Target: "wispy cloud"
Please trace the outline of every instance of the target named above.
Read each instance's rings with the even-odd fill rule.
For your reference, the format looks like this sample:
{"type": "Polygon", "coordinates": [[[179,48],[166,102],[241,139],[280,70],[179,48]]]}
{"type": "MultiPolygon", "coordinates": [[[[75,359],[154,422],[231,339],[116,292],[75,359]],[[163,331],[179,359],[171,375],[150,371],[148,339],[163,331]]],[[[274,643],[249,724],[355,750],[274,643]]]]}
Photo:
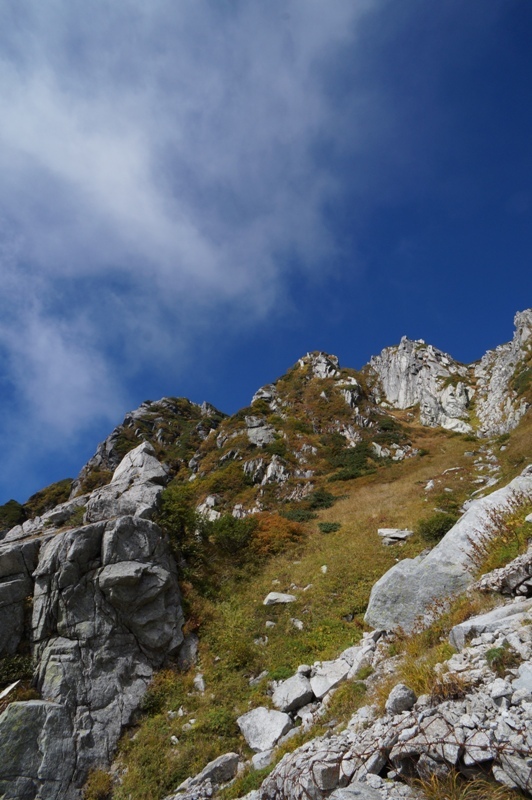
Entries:
{"type": "Polygon", "coordinates": [[[260,320],[279,302],[290,273],[322,273],[337,250],[325,209],[346,189],[361,197],[372,183],[376,192],[375,156],[396,166],[387,175],[412,169],[415,143],[399,156],[386,146],[397,134],[396,107],[363,72],[371,58],[361,32],[368,20],[382,14],[390,30],[395,23],[394,4],[383,0],[322,0],[220,1],[129,0],[116,4],[69,0],[7,0],[0,10],[0,275],[2,279],[0,353],[14,420],[20,407],[36,441],[44,428],[53,436],[78,430],[101,414],[115,421],[124,378],[150,360],[168,358],[179,347],[182,353],[223,309],[239,309],[239,314],[225,315],[226,326],[260,320]]]}
{"type": "Polygon", "coordinates": [[[147,4],[129,0],[118,7],[60,0],[44,4],[31,1],[5,5],[0,13],[0,99],[3,119],[0,131],[2,282],[0,341],[9,380],[36,423],[58,433],[115,408],[110,400],[120,389],[115,376],[132,365],[110,365],[109,340],[122,343],[123,358],[132,348],[141,360],[162,351],[168,319],[179,320],[179,333],[202,322],[197,312],[244,299],[252,317],[266,313],[279,296],[290,263],[311,269],[334,247],[321,210],[339,186],[315,153],[321,137],[330,136],[327,97],[320,83],[322,64],[337,47],[355,41],[357,22],[373,4],[338,1],[324,11],[322,3],[297,0],[291,3],[173,3],[168,0],[147,4]],[[147,327],[161,336],[142,336],[147,327]]]}

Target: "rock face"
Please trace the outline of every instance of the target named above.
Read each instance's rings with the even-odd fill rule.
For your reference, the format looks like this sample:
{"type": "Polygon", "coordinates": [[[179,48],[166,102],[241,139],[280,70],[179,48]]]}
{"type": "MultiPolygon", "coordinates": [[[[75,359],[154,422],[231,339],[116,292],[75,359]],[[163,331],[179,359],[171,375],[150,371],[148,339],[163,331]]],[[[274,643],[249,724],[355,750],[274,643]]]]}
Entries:
{"type": "Polygon", "coordinates": [[[524,368],[527,362],[530,367],[530,356],[532,348],[532,308],[514,315],[515,334],[512,341],[487,352],[475,369],[475,373],[478,383],[478,393],[476,401],[476,410],[480,423],[480,433],[485,436],[499,435],[508,432],[516,426],[528,407],[526,401],[520,398],[512,387],[512,381],[520,367],[524,368]]]}
{"type": "Polygon", "coordinates": [[[523,473],[506,486],[481,499],[474,501],[463,516],[428,555],[400,561],[379,579],[372,589],[365,619],[368,624],[378,629],[412,631],[416,626],[428,624],[431,620],[431,606],[461,592],[473,582],[475,543],[490,533],[490,512],[495,509],[505,509],[516,492],[532,497],[532,467],[527,467],[523,473]]]}
{"type": "Polygon", "coordinates": [[[369,365],[370,371],[378,378],[379,386],[376,390],[378,396],[380,387],[385,400],[395,408],[404,409],[419,404],[420,420],[422,424],[430,426],[440,425],[447,429],[466,433],[473,430],[468,421],[468,410],[473,393],[469,385],[469,373],[467,367],[458,363],[449,355],[422,341],[412,341],[403,336],[398,346],[384,349],[380,355],[372,358],[369,365]]]}
{"type": "Polygon", "coordinates": [[[67,709],[58,703],[32,700],[24,703],[12,703],[0,718],[0,797],[6,800],[15,800],[39,798],[52,800],[75,797],[69,790],[76,760],[71,718],[67,709]]]}
{"type": "Polygon", "coordinates": [[[90,768],[108,765],[124,726],[129,724],[138,709],[155,668],[160,667],[167,656],[176,653],[182,641],[183,618],[175,563],[167,541],[158,526],[144,517],[153,511],[167,473],[155,458],[151,446],[144,443],[127,455],[115,472],[111,486],[95,491],[88,500],[86,516],[95,520],[83,526],[4,543],[0,548],[0,594],[9,624],[2,628],[1,642],[5,652],[13,652],[22,634],[24,599],[34,594],[31,640],[37,665],[36,682],[43,700],[11,704],[0,720],[0,789],[0,796],[76,800],[90,768]],[[126,507],[139,513],[123,515],[126,507]]]}
{"type": "Polygon", "coordinates": [[[88,523],[115,517],[130,515],[147,518],[152,516],[157,506],[158,499],[168,478],[168,471],[156,460],[154,448],[146,441],[126,455],[115,471],[110,484],[94,491],[88,500],[85,518],[88,523]]]}
{"type": "Polygon", "coordinates": [[[33,593],[33,584],[32,573],[36,566],[40,542],[35,540],[31,540],[21,543],[0,544],[0,614],[2,621],[0,628],[0,656],[11,654],[16,652],[22,638],[24,630],[24,603],[26,598],[33,593]]]}
{"type": "Polygon", "coordinates": [[[477,365],[466,366],[458,363],[452,357],[421,340],[413,341],[403,337],[399,345],[387,348],[370,360],[368,370],[377,380],[374,390],[377,401],[384,400],[394,408],[405,409],[419,404],[420,423],[430,426],[440,425],[450,430],[466,433],[473,431],[469,418],[469,408],[474,398],[475,412],[479,422],[478,435],[483,436],[496,436],[512,430],[527,410],[528,404],[515,389],[512,383],[519,374],[531,368],[532,342],[532,308],[515,315],[515,334],[512,341],[486,353],[477,365]]]}

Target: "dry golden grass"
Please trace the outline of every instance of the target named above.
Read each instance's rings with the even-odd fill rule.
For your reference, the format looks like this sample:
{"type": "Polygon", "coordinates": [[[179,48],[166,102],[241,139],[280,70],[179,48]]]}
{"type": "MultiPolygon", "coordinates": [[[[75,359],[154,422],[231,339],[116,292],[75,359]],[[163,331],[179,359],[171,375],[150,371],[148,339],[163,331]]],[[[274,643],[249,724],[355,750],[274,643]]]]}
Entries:
{"type": "MultiPolygon", "coordinates": [[[[287,677],[301,664],[337,656],[342,649],[358,641],[364,628],[363,617],[373,583],[401,557],[416,556],[426,545],[415,535],[402,547],[384,547],[377,533],[377,527],[413,527],[419,518],[432,510],[433,500],[422,488],[429,479],[440,476],[449,467],[464,467],[463,472],[442,476],[443,485],[466,492],[470,460],[462,454],[472,446],[462,437],[412,426],[410,433],[417,446],[429,451],[426,456],[380,467],[377,473],[356,480],[325,484],[339,498],[332,507],[318,512],[318,518],[304,525],[308,535],[298,544],[265,562],[229,576],[214,598],[202,596],[187,586],[188,613],[200,624],[200,667],[208,687],[204,696],[189,695],[190,677],[174,674],[164,680],[157,707],[139,728],[137,739],[123,746],[123,761],[128,770],[123,786],[115,793],[116,800],[158,800],[184,773],[186,763],[190,774],[201,769],[208,760],[233,748],[249,751],[234,730],[234,719],[252,707],[269,704],[266,681],[252,689],[248,679],[267,669],[271,677],[287,677]],[[188,711],[198,722],[184,737],[179,723],[169,723],[166,710],[174,710],[182,696],[188,711]],[[272,590],[294,593],[298,601],[287,606],[264,606],[262,600],[272,590]],[[342,527],[336,532],[322,535],[316,526],[319,521],[340,522],[342,527]],[[173,750],[168,738],[174,733],[181,743],[173,750]],[[303,630],[294,629],[291,618],[303,621],[303,630]],[[210,717],[214,707],[218,712],[218,722],[210,717]],[[274,628],[265,628],[267,619],[276,623],[274,628]],[[218,726],[218,734],[212,735],[214,721],[218,726]]],[[[338,697],[342,717],[348,717],[361,700],[347,691],[338,697]]]]}
{"type": "Polygon", "coordinates": [[[532,462],[532,407],[524,416],[517,427],[512,431],[508,439],[501,444],[495,445],[495,451],[502,467],[502,475],[505,483],[520,474],[524,467],[532,462]],[[506,450],[500,451],[500,446],[505,446],[506,450]]]}
{"type": "Polygon", "coordinates": [[[456,772],[452,772],[444,778],[439,778],[434,775],[428,779],[415,781],[414,786],[422,791],[427,800],[517,800],[523,797],[521,793],[500,785],[481,777],[474,779],[467,780],[456,772]]]}

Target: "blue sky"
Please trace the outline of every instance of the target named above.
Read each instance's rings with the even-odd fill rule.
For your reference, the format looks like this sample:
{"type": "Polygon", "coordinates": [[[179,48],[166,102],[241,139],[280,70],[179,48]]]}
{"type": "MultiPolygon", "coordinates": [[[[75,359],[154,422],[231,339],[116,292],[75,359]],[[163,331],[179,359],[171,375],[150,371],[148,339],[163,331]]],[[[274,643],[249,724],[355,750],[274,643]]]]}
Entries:
{"type": "Polygon", "coordinates": [[[512,336],[513,312],[532,306],[532,4],[527,0],[367,0],[201,1],[5,0],[0,7],[0,264],[3,291],[0,296],[0,503],[12,497],[21,501],[52,481],[74,475],[123,415],[144,400],[173,394],[211,402],[229,413],[248,403],[256,387],[277,377],[307,350],[322,349],[337,354],[344,365],[358,367],[404,334],[429,341],[467,363],[512,336]]]}

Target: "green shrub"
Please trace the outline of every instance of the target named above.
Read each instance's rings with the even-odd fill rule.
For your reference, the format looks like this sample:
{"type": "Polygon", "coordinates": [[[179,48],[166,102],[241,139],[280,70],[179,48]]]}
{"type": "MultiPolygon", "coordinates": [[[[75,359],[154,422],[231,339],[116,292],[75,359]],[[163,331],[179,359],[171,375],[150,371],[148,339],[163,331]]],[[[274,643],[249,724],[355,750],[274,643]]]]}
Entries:
{"type": "Polygon", "coordinates": [[[273,680],[280,681],[285,680],[291,677],[294,673],[294,669],[287,666],[279,666],[269,672],[268,677],[269,680],[273,680]]]}
{"type": "Polygon", "coordinates": [[[193,504],[193,493],[190,484],[178,484],[174,483],[167,487],[161,495],[160,509],[157,521],[169,537],[172,545],[177,554],[185,558],[197,556],[202,543],[196,534],[200,521],[193,504]]]}
{"type": "Polygon", "coordinates": [[[512,383],[512,387],[519,396],[525,393],[532,384],[532,367],[528,367],[522,371],[513,379],[512,383]]]}
{"type": "Polygon", "coordinates": [[[53,508],[57,505],[67,501],[69,498],[73,480],[68,478],[52,484],[31,496],[24,505],[28,518],[34,518],[53,508]]]}
{"type": "Polygon", "coordinates": [[[458,518],[460,510],[461,504],[456,498],[453,492],[446,492],[444,491],[434,496],[433,500],[439,511],[442,511],[452,515],[458,518]]]}
{"type": "Polygon", "coordinates": [[[0,530],[8,530],[15,526],[23,523],[27,518],[25,510],[23,506],[15,500],[11,499],[4,504],[0,506],[0,530]]]}
{"type": "Polygon", "coordinates": [[[325,534],[332,533],[337,531],[341,528],[341,524],[336,522],[319,522],[318,527],[321,532],[325,534]]]}
{"type": "Polygon", "coordinates": [[[329,464],[334,468],[340,468],[340,470],[328,478],[329,481],[342,480],[349,480],[360,477],[374,471],[374,467],[367,462],[370,455],[369,446],[367,442],[361,442],[353,448],[342,447],[341,449],[332,448],[328,457],[329,464]]]}
{"type": "Polygon", "coordinates": [[[416,532],[424,539],[428,542],[436,542],[442,539],[445,534],[453,527],[458,518],[456,515],[445,512],[436,512],[430,516],[420,520],[416,527],[416,532]]]}
{"type": "Polygon", "coordinates": [[[272,442],[265,446],[264,450],[272,455],[276,455],[282,458],[286,457],[287,451],[287,446],[286,441],[282,438],[277,438],[272,442]]]}
{"type": "Polygon", "coordinates": [[[238,728],[236,724],[235,717],[227,708],[220,707],[218,708],[213,708],[207,712],[204,720],[201,725],[201,730],[210,734],[227,737],[238,736],[238,728]]]}
{"type": "Polygon", "coordinates": [[[79,490],[79,494],[86,494],[91,492],[95,489],[109,484],[112,478],[113,472],[110,470],[100,469],[100,467],[95,467],[86,475],[81,484],[79,490]]]}
{"type": "Polygon", "coordinates": [[[84,800],[110,800],[112,793],[113,785],[111,775],[107,772],[98,768],[90,773],[83,790],[83,796],[84,800]]]}
{"type": "Polygon", "coordinates": [[[4,656],[0,661],[0,686],[4,684],[9,684],[17,680],[28,679],[32,677],[33,670],[32,665],[32,659],[30,655],[24,655],[16,654],[4,656]]]}
{"type": "Polygon", "coordinates": [[[283,517],[291,521],[303,523],[315,519],[317,516],[317,514],[307,509],[301,508],[292,509],[280,512],[283,517]]]}
{"type": "Polygon", "coordinates": [[[499,677],[504,677],[506,671],[519,665],[520,660],[517,654],[509,648],[508,644],[504,642],[503,646],[490,648],[485,654],[486,660],[491,669],[493,669],[499,677]]]}
{"type": "Polygon", "coordinates": [[[253,533],[257,527],[257,520],[253,518],[238,519],[230,515],[224,515],[217,520],[209,523],[203,524],[204,530],[208,535],[210,540],[224,553],[233,555],[242,554],[242,551],[250,544],[253,533]]]}
{"type": "Polygon", "coordinates": [[[319,488],[309,495],[307,501],[309,509],[314,510],[325,509],[333,506],[337,499],[337,497],[323,488],[319,488]]]}

